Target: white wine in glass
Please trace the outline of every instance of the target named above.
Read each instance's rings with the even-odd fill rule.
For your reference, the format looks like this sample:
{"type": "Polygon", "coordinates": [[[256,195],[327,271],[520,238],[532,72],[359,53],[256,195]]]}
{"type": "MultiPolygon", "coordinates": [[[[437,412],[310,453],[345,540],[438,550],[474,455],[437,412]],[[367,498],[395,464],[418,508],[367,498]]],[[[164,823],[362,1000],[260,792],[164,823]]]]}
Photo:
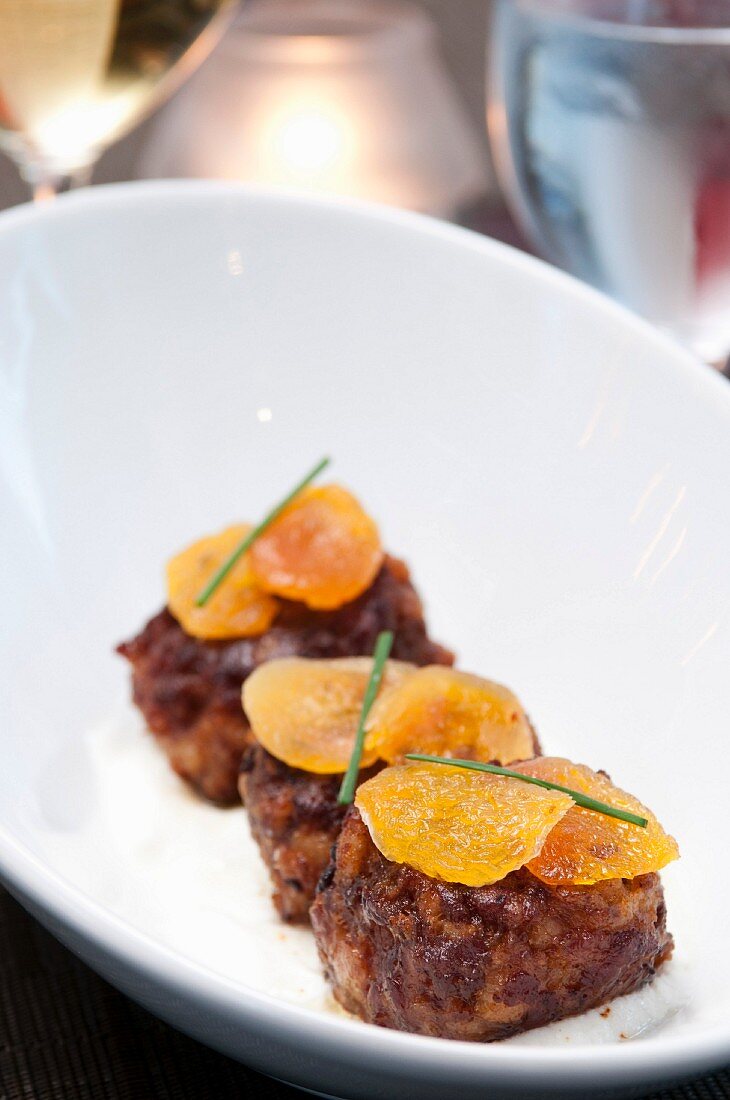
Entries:
{"type": "Polygon", "coordinates": [[[102,151],[166,95],[208,53],[224,24],[223,10],[232,11],[235,0],[0,0],[0,147],[14,159],[38,199],[54,194],[67,181],[82,180],[102,151]]]}

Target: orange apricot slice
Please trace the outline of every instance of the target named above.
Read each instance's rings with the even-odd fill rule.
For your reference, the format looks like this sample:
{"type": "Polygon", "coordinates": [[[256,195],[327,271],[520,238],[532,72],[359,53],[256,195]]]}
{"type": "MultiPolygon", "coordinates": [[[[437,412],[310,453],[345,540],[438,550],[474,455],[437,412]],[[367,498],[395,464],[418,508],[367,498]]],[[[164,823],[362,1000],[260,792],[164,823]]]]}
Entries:
{"type": "Polygon", "coordinates": [[[538,855],[551,830],[575,805],[568,795],[527,784],[519,780],[435,764],[410,762],[386,768],[360,786],[354,800],[376,846],[388,860],[409,865],[431,877],[477,887],[497,882],[538,855]]]}
{"type": "Polygon", "coordinates": [[[658,871],[680,855],[676,841],[664,831],[654,815],[633,796],[618,788],[603,774],[561,758],[540,757],[514,766],[515,770],[571,788],[610,805],[645,817],[649,823],[645,828],[574,805],[550,833],[538,855],[528,863],[529,871],[548,885],[591,885],[604,880],[621,878],[630,879],[643,874],[658,871]]]}
{"type": "Polygon", "coordinates": [[[302,602],[314,609],[335,609],[353,600],[369,587],[381,566],[384,557],[377,527],[353,495],[338,485],[305,488],[255,542],[251,550],[251,566],[255,579],[262,589],[285,598],[302,602]]]}
{"type": "MultiPolygon", "coordinates": [[[[320,774],[336,774],[346,771],[351,756],[366,687],[372,671],[372,657],[328,659],[282,658],[262,664],[245,681],[242,693],[243,706],[256,738],[268,752],[293,767],[320,774]]],[[[386,690],[413,673],[415,666],[392,660],[386,662],[380,690],[386,690]]],[[[369,766],[376,758],[372,752],[364,751],[361,762],[363,767],[369,766]]]]}
{"type": "Polygon", "coordinates": [[[381,695],[372,708],[368,721],[366,744],[369,750],[391,764],[401,760],[405,753],[416,752],[432,755],[468,758],[504,764],[534,756],[535,738],[528,719],[517,697],[503,685],[467,673],[436,665],[420,669],[396,688],[381,695]]]}
{"type": "Polygon", "coordinates": [[[234,525],[216,534],[200,539],[171,559],[167,566],[168,608],[189,635],[205,639],[224,639],[259,635],[268,629],[278,610],[278,601],[258,587],[251,573],[249,554],[244,555],[233,567],[202,608],[196,605],[196,599],[213,574],[251,529],[249,525],[234,525]]]}

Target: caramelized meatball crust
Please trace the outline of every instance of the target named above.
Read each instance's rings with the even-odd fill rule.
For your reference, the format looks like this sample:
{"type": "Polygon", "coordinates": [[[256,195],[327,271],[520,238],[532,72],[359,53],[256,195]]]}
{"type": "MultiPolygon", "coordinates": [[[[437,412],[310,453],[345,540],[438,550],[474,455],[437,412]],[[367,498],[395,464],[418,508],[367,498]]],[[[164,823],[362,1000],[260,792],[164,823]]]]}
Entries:
{"type": "Polygon", "coordinates": [[[417,664],[452,663],[454,656],[428,638],[420,599],[411,583],[407,565],[395,558],[388,556],[370,588],[356,600],[334,611],[312,611],[302,604],[285,601],[272,627],[261,636],[223,641],[207,641],[189,636],[166,609],[157,614],[137,636],[116,648],[132,665],[133,698],[148,726],[166,752],[175,771],[205,797],[220,804],[230,804],[238,800],[238,775],[242,757],[254,739],[241,707],[241,688],[245,679],[260,664],[273,658],[294,656],[325,658],[371,655],[379,631],[391,629],[395,634],[392,657],[417,664]]]}
{"type": "MultiPolygon", "coordinates": [[[[251,831],[272,879],[274,904],[282,920],[307,923],[318,881],[326,868],[347,808],[336,802],[343,775],[319,775],[294,768],[270,755],[261,745],[256,744],[244,754],[239,784],[241,797],[247,808],[251,831]]],[[[382,761],[360,772],[358,784],[371,777],[385,766],[382,761]]],[[[539,752],[539,742],[534,734],[535,753],[539,752]]]]}
{"type": "Polygon", "coordinates": [[[348,811],[332,860],[320,882],[311,915],[321,960],[338,1002],[367,1022],[426,1035],[473,1041],[495,1041],[587,1010],[644,985],[671,955],[673,942],[665,927],[666,914],[661,881],[656,874],[580,887],[548,887],[522,868],[494,885],[477,888],[439,881],[409,867],[386,860],[376,848],[357,810],[348,811]]]}
{"type": "MultiPolygon", "coordinates": [[[[318,881],[327,865],[348,808],[336,802],[343,775],[320,775],[293,768],[274,757],[257,743],[246,755],[240,778],[240,792],[247,809],[251,831],[270,874],[273,887],[273,901],[280,916],[284,921],[306,923],[318,881]]],[[[375,774],[380,766],[376,765],[360,773],[360,783],[375,774]]]]}

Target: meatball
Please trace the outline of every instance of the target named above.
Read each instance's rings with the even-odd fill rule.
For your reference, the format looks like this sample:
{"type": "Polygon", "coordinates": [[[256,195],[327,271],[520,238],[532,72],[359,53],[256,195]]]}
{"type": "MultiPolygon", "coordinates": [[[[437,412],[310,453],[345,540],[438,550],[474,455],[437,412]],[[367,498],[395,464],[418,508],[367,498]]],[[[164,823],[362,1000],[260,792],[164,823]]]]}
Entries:
{"type": "MultiPolygon", "coordinates": [[[[317,883],[328,863],[333,845],[339,833],[347,808],[336,801],[343,775],[321,775],[293,768],[269,754],[262,746],[256,744],[246,756],[240,778],[240,790],[247,809],[251,831],[269,871],[274,889],[273,900],[281,919],[291,922],[307,922],[317,883]]],[[[379,769],[377,765],[361,772],[360,781],[370,778],[379,769]]]]}
{"type": "Polygon", "coordinates": [[[284,601],[273,626],[261,636],[223,641],[207,641],[189,636],[166,609],[157,614],[136,637],[116,648],[132,665],[133,700],[169,757],[173,769],[205,797],[221,804],[231,804],[238,799],[238,774],[243,754],[254,740],[241,708],[241,683],[262,662],[282,656],[333,657],[370,655],[379,631],[394,630],[393,658],[422,664],[452,661],[452,655],[428,639],[420,600],[412,585],[405,563],[388,556],[370,588],[354,601],[334,611],[314,611],[299,603],[284,601]]]}
{"type": "Polygon", "coordinates": [[[435,880],[409,867],[386,860],[376,848],[357,810],[352,808],[347,815],[332,860],[320,882],[310,915],[321,959],[339,1003],[368,1022],[425,1035],[472,1041],[493,1041],[582,1012],[644,985],[671,954],[673,942],[665,927],[665,906],[660,878],[655,874],[579,887],[547,887],[522,867],[494,885],[477,888],[435,880]]]}
{"type": "MultiPolygon", "coordinates": [[[[336,802],[343,775],[319,775],[294,768],[270,755],[262,746],[257,744],[245,754],[239,782],[239,791],[247,809],[251,831],[270,873],[274,888],[273,899],[280,916],[286,921],[307,922],[317,883],[328,864],[332,847],[339,833],[347,809],[336,802]]],[[[385,764],[381,761],[360,773],[358,784],[376,774],[385,764]]],[[[537,736],[533,733],[535,755],[540,751],[537,736]]]]}

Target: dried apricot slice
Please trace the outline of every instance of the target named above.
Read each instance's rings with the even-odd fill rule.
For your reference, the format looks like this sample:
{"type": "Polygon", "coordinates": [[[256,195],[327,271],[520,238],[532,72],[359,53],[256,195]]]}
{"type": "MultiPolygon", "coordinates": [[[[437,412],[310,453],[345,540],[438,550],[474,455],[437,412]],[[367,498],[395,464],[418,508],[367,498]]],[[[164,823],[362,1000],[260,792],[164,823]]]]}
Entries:
{"type": "MultiPolygon", "coordinates": [[[[321,774],[341,773],[346,770],[352,751],[366,687],[372,670],[372,657],[328,659],[284,658],[260,665],[245,682],[242,696],[244,709],[257,739],[269,753],[293,767],[321,774]]],[[[403,662],[387,661],[380,690],[398,683],[413,672],[415,666],[403,662]]],[[[377,758],[367,750],[362,756],[362,766],[369,766],[377,758]]]]}
{"type": "Polygon", "coordinates": [[[528,719],[517,697],[503,685],[467,673],[436,665],[420,669],[396,688],[381,695],[372,708],[368,722],[367,747],[389,763],[399,761],[406,752],[419,752],[431,755],[472,758],[504,764],[534,756],[535,738],[528,719]]]}
{"type": "Polygon", "coordinates": [[[431,877],[481,887],[498,881],[537,855],[549,833],[574,804],[568,795],[527,784],[515,779],[435,764],[411,762],[386,768],[358,788],[355,802],[376,846],[388,860],[409,865],[431,877]]]}
{"type": "Polygon", "coordinates": [[[657,871],[679,856],[677,842],[664,831],[654,815],[633,796],[614,786],[605,775],[565,759],[552,757],[540,757],[514,766],[515,770],[568,787],[615,807],[635,813],[648,819],[649,825],[645,828],[574,805],[548,836],[540,852],[528,865],[530,872],[549,885],[591,885],[604,880],[621,878],[630,879],[643,874],[657,871]]]}
{"type": "Polygon", "coordinates": [[[202,607],[196,606],[196,599],[206,583],[252,527],[247,525],[234,525],[216,534],[200,539],[171,559],[167,566],[168,608],[189,635],[206,639],[221,639],[259,635],[268,628],[275,616],[278,608],[278,601],[258,587],[251,573],[249,555],[245,555],[236,563],[223,581],[202,607]]]}
{"type": "Polygon", "coordinates": [[[289,599],[303,602],[313,609],[333,609],[353,600],[370,586],[383,561],[383,554],[377,527],[353,495],[338,485],[305,488],[256,541],[251,550],[251,565],[255,579],[264,590],[289,599]]]}

